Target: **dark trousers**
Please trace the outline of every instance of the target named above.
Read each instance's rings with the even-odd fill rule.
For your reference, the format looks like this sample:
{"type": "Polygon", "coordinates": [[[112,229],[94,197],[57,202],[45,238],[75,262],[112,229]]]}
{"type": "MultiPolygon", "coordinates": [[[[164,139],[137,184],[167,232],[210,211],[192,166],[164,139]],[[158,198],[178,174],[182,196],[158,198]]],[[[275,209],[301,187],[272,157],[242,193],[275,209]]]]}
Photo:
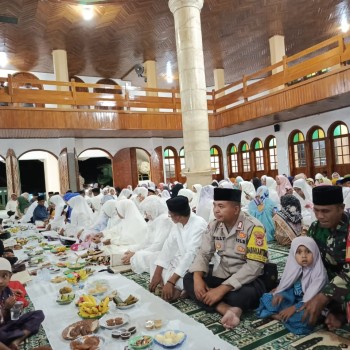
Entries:
{"type": "Polygon", "coordinates": [[[7,215],[10,217],[16,213],[13,211],[9,211],[8,210],[7,215]]]}
{"type": "MultiPolygon", "coordinates": [[[[245,311],[252,309],[257,308],[259,304],[259,300],[262,294],[266,292],[266,288],[260,278],[258,278],[250,283],[243,285],[240,289],[229,292],[225,295],[221,301],[233,307],[238,307],[245,311]]],[[[194,291],[194,287],[193,274],[188,272],[183,279],[184,288],[190,296],[198,305],[204,309],[209,312],[214,312],[217,304],[210,306],[203,303],[196,298],[194,291]]],[[[213,288],[217,287],[223,283],[227,279],[223,279],[209,275],[203,279],[209,288],[213,288]]]]}
{"type": "Polygon", "coordinates": [[[39,330],[41,324],[45,318],[43,313],[40,309],[36,311],[28,312],[21,316],[18,320],[14,321],[7,321],[4,325],[0,326],[0,342],[4,343],[4,344],[8,345],[15,340],[20,338],[24,336],[24,330],[28,330],[30,333],[30,335],[36,334],[39,330]]]}

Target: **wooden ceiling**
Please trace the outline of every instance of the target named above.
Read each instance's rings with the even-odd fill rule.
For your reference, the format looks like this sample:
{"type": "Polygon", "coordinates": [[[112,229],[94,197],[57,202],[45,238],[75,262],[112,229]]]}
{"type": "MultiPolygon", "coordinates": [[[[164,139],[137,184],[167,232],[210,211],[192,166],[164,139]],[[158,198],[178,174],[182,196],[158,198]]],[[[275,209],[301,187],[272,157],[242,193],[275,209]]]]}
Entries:
{"type": "MultiPolygon", "coordinates": [[[[53,72],[52,49],[66,49],[68,54],[69,75],[94,76],[108,78],[123,78],[131,81],[133,85],[141,86],[146,83],[132,71],[133,66],[146,60],[157,60],[157,66],[159,87],[166,88],[177,86],[178,82],[168,84],[165,79],[166,65],[170,61],[175,76],[177,71],[174,20],[166,0],[117,0],[111,1],[95,0],[87,0],[88,3],[95,2],[93,19],[89,22],[82,19],[80,1],[56,0],[0,0],[0,16],[12,16],[18,18],[18,24],[0,23],[0,50],[5,50],[9,54],[10,63],[6,68],[21,71],[53,72]]],[[[335,35],[340,32],[339,26],[343,17],[350,21],[350,1],[344,0],[205,0],[201,15],[207,86],[214,86],[213,73],[214,68],[224,68],[226,84],[235,81],[270,64],[270,58],[268,38],[277,34],[284,35],[287,55],[291,55],[335,35]]]]}

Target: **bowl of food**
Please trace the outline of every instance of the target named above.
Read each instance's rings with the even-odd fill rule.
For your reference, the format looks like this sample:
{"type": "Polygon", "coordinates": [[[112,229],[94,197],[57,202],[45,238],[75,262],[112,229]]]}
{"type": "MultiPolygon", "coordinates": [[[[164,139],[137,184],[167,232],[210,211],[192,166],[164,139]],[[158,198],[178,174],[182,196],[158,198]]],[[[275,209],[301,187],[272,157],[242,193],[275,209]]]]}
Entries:
{"type": "Polygon", "coordinates": [[[87,294],[95,296],[99,296],[104,294],[110,291],[110,289],[111,289],[109,284],[108,281],[104,280],[97,280],[88,284],[85,289],[87,294]]]}
{"type": "Polygon", "coordinates": [[[135,336],[129,339],[129,346],[134,349],[145,349],[151,346],[153,342],[153,338],[151,336],[145,335],[138,335],[140,336],[135,336]]]}
{"type": "Polygon", "coordinates": [[[157,334],[154,338],[155,343],[156,343],[164,348],[174,348],[180,345],[185,341],[187,336],[184,332],[177,330],[167,330],[169,331],[164,331],[157,334]]]}
{"type": "Polygon", "coordinates": [[[75,294],[73,293],[66,293],[64,294],[59,294],[56,300],[57,303],[61,305],[65,305],[69,304],[74,300],[75,296],[75,294]]]}
{"type": "Polygon", "coordinates": [[[52,253],[55,254],[61,253],[66,251],[66,247],[64,246],[58,246],[52,249],[51,250],[52,253]]]}
{"type": "Polygon", "coordinates": [[[68,262],[66,265],[67,268],[71,270],[80,270],[84,268],[86,264],[85,262],[81,262],[71,263],[68,262]]]}
{"type": "Polygon", "coordinates": [[[144,317],[139,319],[138,322],[142,329],[149,331],[158,331],[168,324],[168,320],[167,320],[156,315],[151,315],[153,316],[144,317]]]}

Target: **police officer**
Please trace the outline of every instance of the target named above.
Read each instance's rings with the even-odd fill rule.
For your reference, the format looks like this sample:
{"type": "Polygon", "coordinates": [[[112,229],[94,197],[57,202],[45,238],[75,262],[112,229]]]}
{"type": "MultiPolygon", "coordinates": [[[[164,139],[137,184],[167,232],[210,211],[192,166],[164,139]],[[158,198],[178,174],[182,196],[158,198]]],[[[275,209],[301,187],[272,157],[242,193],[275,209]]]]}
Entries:
{"type": "Polygon", "coordinates": [[[305,304],[301,309],[305,309],[304,317],[311,324],[315,324],[323,309],[327,306],[329,312],[324,321],[330,330],[339,328],[350,319],[350,222],[348,213],[344,212],[343,195],[342,188],[338,186],[318,186],[313,189],[313,195],[314,211],[317,219],[309,228],[308,235],[315,240],[320,250],[322,259],[326,269],[329,281],[320,293],[305,304]]]}
{"type": "Polygon", "coordinates": [[[241,191],[236,189],[214,188],[214,210],[215,220],[210,222],[202,241],[200,249],[184,280],[184,287],[187,292],[201,307],[210,312],[216,311],[223,315],[221,322],[227,328],[235,328],[239,323],[242,312],[258,306],[259,299],[265,291],[265,285],[259,277],[263,274],[264,265],[267,261],[267,245],[264,228],[258,220],[242,212],[240,207],[241,197],[241,191]],[[212,258],[214,262],[213,273],[209,274],[209,264],[212,258]]]}

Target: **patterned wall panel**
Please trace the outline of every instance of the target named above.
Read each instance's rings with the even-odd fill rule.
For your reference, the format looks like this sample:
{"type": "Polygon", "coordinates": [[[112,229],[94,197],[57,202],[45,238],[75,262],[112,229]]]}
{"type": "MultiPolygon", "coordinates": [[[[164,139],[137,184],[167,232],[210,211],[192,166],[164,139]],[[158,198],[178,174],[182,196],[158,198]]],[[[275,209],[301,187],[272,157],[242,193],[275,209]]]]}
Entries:
{"type": "Polygon", "coordinates": [[[7,187],[8,195],[11,195],[13,193],[20,195],[21,191],[19,168],[18,160],[15,155],[13,149],[9,149],[7,152],[6,157],[6,169],[7,183],[7,187]]]}
{"type": "Polygon", "coordinates": [[[60,186],[60,191],[63,195],[69,188],[69,179],[68,162],[67,151],[68,150],[64,149],[59,156],[58,161],[59,166],[60,186]]]}

